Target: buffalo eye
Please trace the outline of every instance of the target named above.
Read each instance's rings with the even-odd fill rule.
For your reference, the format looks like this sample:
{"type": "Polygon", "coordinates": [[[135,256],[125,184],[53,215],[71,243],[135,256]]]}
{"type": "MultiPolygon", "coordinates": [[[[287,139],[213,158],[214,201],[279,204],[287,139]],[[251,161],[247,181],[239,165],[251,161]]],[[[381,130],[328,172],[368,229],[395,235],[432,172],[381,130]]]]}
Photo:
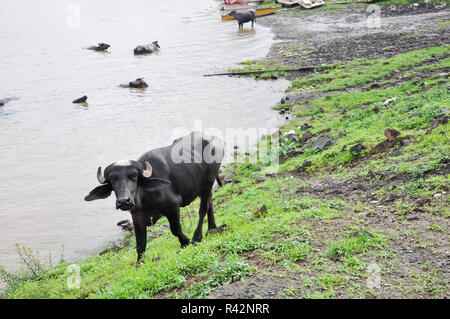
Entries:
{"type": "Polygon", "coordinates": [[[138,174],[137,173],[133,173],[131,176],[131,177],[133,180],[137,180],[138,174]]]}

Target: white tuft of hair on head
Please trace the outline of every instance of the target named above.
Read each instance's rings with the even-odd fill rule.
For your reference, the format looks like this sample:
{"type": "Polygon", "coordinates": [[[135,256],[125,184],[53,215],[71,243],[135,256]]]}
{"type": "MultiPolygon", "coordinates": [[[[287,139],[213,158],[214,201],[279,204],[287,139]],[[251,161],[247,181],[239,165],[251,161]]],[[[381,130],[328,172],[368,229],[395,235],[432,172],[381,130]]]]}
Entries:
{"type": "Polygon", "coordinates": [[[131,164],[130,160],[121,160],[116,162],[112,165],[115,166],[130,166],[131,164]]]}

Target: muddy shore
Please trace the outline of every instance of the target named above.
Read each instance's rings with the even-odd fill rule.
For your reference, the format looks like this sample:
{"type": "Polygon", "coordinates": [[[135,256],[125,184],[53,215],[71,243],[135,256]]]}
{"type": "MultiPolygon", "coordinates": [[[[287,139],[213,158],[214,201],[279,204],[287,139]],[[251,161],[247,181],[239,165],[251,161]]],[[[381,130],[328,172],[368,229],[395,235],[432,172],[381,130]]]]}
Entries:
{"type": "Polygon", "coordinates": [[[282,9],[280,14],[259,18],[258,23],[272,28],[278,42],[274,44],[268,54],[268,58],[280,59],[282,64],[303,66],[310,65],[318,66],[339,62],[351,61],[358,58],[387,58],[405,52],[426,47],[438,45],[449,42],[448,31],[441,22],[450,17],[450,7],[444,4],[435,4],[379,5],[379,21],[375,20],[374,14],[367,5],[355,4],[329,8],[321,7],[311,10],[303,10],[299,8],[282,9]]]}

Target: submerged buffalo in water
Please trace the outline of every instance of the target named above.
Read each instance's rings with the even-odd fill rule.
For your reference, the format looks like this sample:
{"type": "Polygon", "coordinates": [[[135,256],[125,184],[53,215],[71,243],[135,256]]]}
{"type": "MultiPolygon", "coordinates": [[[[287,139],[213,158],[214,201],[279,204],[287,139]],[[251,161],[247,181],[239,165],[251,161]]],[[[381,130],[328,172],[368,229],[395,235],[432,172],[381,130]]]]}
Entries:
{"type": "Polygon", "coordinates": [[[256,11],[252,9],[253,10],[251,10],[247,12],[238,12],[234,11],[230,12],[230,16],[232,16],[238,21],[239,29],[242,28],[243,28],[243,24],[251,21],[252,23],[252,29],[254,25],[254,23],[256,20],[256,11]]]}
{"type": "Polygon", "coordinates": [[[81,103],[85,103],[87,100],[87,96],[83,96],[83,97],[73,100],[72,103],[77,104],[81,103]]]}
{"type": "Polygon", "coordinates": [[[144,78],[139,78],[134,81],[132,81],[127,84],[122,84],[118,85],[121,87],[128,88],[146,88],[148,87],[147,83],[142,79],[144,78]]]}
{"type": "Polygon", "coordinates": [[[91,46],[87,48],[88,50],[101,51],[105,51],[111,46],[108,44],[102,43],[98,43],[98,46],[91,46]]]}
{"type": "Polygon", "coordinates": [[[137,46],[134,50],[134,54],[136,55],[149,54],[154,52],[160,49],[160,47],[158,43],[158,41],[155,41],[151,43],[146,45],[141,45],[137,46]]]}
{"type": "Polygon", "coordinates": [[[12,97],[10,98],[8,98],[0,99],[0,107],[5,105],[6,104],[10,101],[18,100],[18,98],[12,97]]]}
{"type": "Polygon", "coordinates": [[[146,153],[136,161],[132,160],[122,160],[109,165],[103,172],[100,166],[97,171],[98,182],[102,185],[95,188],[85,197],[86,201],[108,198],[114,190],[116,197],[116,208],[125,211],[130,211],[133,221],[136,239],[137,261],[139,263],[146,249],[147,237],[147,226],[153,225],[162,217],[166,217],[169,222],[171,231],[179,240],[182,247],[187,246],[191,240],[183,233],[180,221],[180,207],[187,206],[198,197],[200,197],[199,220],[192,239],[192,243],[200,242],[202,238],[202,228],[204,217],[208,215],[208,231],[216,230],[212,201],[212,190],[215,180],[221,185],[218,174],[224,154],[223,143],[219,138],[207,136],[197,132],[193,132],[189,135],[177,139],[169,146],[155,149],[146,153]]]}

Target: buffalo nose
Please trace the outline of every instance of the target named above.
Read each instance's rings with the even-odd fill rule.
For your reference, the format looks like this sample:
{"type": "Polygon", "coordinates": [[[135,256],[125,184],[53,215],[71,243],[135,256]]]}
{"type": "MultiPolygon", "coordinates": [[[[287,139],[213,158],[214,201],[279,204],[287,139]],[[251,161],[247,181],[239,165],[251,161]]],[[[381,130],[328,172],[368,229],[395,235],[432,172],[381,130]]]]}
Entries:
{"type": "Polygon", "coordinates": [[[133,205],[133,203],[130,197],[123,197],[118,199],[117,198],[116,204],[117,208],[122,207],[124,205],[133,205]]]}

